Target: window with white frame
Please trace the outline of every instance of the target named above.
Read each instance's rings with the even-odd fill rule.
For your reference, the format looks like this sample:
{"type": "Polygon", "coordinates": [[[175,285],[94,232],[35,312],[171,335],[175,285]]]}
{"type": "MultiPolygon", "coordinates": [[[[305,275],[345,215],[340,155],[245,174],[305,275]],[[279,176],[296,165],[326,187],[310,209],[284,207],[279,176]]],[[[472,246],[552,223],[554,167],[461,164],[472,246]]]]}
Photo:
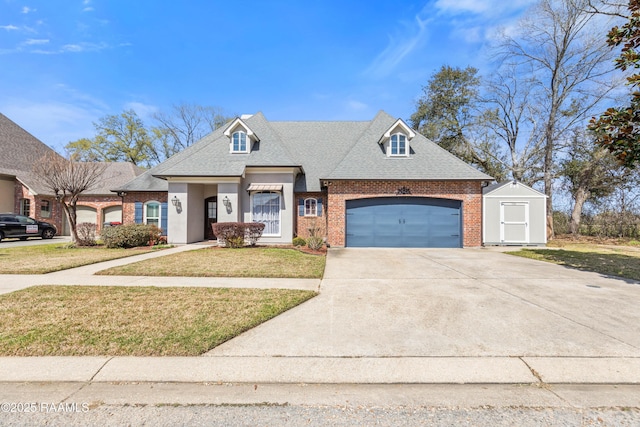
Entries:
{"type": "Polygon", "coordinates": [[[400,133],[396,133],[391,136],[390,145],[390,156],[407,156],[406,141],[406,136],[400,133]]]}
{"type": "Polygon", "coordinates": [[[20,215],[29,216],[30,214],[30,200],[28,199],[24,199],[24,198],[20,200],[20,209],[19,213],[20,215]]]}
{"type": "Polygon", "coordinates": [[[265,227],[263,232],[263,236],[280,236],[280,230],[281,214],[280,203],[281,195],[279,192],[267,191],[262,192],[256,192],[252,194],[251,201],[252,206],[251,209],[253,222],[264,223],[265,227]]]}
{"type": "Polygon", "coordinates": [[[317,200],[314,198],[308,198],[304,200],[304,216],[317,216],[317,200]]]}
{"type": "Polygon", "coordinates": [[[155,201],[150,201],[145,204],[144,215],[144,224],[154,225],[160,227],[161,212],[160,203],[155,201]]]}
{"type": "Polygon", "coordinates": [[[232,152],[237,153],[247,153],[247,134],[242,131],[237,131],[232,134],[232,152]]]}

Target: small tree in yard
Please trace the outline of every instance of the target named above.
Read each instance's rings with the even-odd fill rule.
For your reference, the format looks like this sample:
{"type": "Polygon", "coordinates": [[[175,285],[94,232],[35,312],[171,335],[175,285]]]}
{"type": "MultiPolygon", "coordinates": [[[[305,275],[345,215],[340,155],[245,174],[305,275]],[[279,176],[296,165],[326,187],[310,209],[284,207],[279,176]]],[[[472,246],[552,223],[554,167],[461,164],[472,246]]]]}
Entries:
{"type": "Polygon", "coordinates": [[[49,190],[54,194],[66,213],[71,229],[73,243],[78,242],[77,221],[77,211],[76,206],[79,198],[82,193],[93,188],[99,181],[106,167],[105,163],[89,162],[77,162],[63,158],[55,152],[51,152],[40,159],[34,167],[33,172],[45,186],[49,190]]]}

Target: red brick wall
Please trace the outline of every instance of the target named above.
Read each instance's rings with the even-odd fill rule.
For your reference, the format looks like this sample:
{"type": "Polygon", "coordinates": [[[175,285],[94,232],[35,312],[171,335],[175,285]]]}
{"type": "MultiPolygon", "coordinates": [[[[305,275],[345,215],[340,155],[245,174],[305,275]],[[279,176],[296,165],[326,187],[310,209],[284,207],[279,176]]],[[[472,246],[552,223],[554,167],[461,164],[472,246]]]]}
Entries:
{"type": "Polygon", "coordinates": [[[332,181],[328,189],[328,242],[333,246],[345,246],[345,224],[346,201],[356,199],[378,197],[396,197],[398,189],[405,187],[412,193],[403,196],[416,196],[449,199],[462,201],[463,227],[463,247],[474,247],[481,246],[482,240],[482,195],[481,182],[477,181],[332,181]]]}
{"type": "MultiPolygon", "coordinates": [[[[29,216],[37,220],[51,223],[55,225],[60,235],[63,231],[63,222],[66,221],[66,214],[62,206],[54,197],[43,195],[34,196],[29,193],[29,189],[16,180],[15,189],[14,210],[15,214],[20,212],[20,207],[21,199],[30,199],[30,209],[29,216]],[[50,217],[43,217],[41,214],[41,204],[42,200],[48,200],[50,203],[51,213],[50,217]]],[[[77,205],[88,206],[97,210],[96,221],[98,231],[101,229],[103,220],[103,210],[109,207],[122,205],[122,199],[115,194],[111,195],[81,195],[78,200],[77,205]]]]}
{"type": "Polygon", "coordinates": [[[168,201],[168,192],[137,192],[127,193],[123,201],[123,224],[131,224],[135,223],[135,202],[140,202],[145,203],[149,201],[166,202],[168,201]]]}
{"type": "Polygon", "coordinates": [[[309,237],[309,229],[311,226],[320,227],[321,237],[326,237],[327,223],[327,199],[326,194],[320,193],[295,193],[294,200],[296,208],[295,216],[296,222],[294,229],[296,230],[296,236],[307,238],[309,237]],[[299,199],[304,199],[309,198],[322,199],[322,215],[314,217],[308,216],[299,216],[299,199]]]}

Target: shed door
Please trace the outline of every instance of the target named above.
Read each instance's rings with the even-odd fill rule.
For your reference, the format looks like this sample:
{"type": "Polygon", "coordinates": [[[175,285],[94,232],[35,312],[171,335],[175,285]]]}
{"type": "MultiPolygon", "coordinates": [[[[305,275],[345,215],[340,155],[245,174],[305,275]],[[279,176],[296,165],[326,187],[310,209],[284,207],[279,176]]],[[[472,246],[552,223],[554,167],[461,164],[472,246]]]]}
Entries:
{"type": "Polygon", "coordinates": [[[346,246],[351,247],[438,247],[442,248],[451,247],[455,248],[462,247],[461,230],[461,201],[415,197],[388,197],[382,198],[361,199],[346,201],[346,246]]]}
{"type": "Polygon", "coordinates": [[[528,202],[501,202],[500,209],[500,219],[501,223],[500,234],[501,243],[529,243],[529,206],[528,202]]]}

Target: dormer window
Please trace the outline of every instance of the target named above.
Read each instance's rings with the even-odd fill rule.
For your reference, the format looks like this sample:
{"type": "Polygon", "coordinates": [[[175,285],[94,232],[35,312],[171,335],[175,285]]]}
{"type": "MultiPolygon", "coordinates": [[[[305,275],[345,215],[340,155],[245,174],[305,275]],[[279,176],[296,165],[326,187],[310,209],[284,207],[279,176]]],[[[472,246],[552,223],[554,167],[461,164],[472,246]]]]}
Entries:
{"type": "Polygon", "coordinates": [[[390,156],[406,156],[407,154],[406,145],[407,147],[406,140],[406,135],[399,133],[391,135],[390,152],[390,156]]]}
{"type": "Polygon", "coordinates": [[[385,153],[387,157],[402,157],[409,158],[412,151],[410,145],[411,141],[416,135],[414,131],[399,118],[381,137],[378,143],[382,145],[385,153]]]}
{"type": "Polygon", "coordinates": [[[232,152],[237,153],[247,153],[247,136],[245,132],[241,131],[233,132],[232,139],[232,152]]]}
{"type": "Polygon", "coordinates": [[[257,143],[261,140],[258,137],[241,118],[236,118],[227,128],[224,133],[225,136],[229,138],[229,152],[233,154],[238,153],[250,153],[252,149],[252,144],[257,143]]]}

